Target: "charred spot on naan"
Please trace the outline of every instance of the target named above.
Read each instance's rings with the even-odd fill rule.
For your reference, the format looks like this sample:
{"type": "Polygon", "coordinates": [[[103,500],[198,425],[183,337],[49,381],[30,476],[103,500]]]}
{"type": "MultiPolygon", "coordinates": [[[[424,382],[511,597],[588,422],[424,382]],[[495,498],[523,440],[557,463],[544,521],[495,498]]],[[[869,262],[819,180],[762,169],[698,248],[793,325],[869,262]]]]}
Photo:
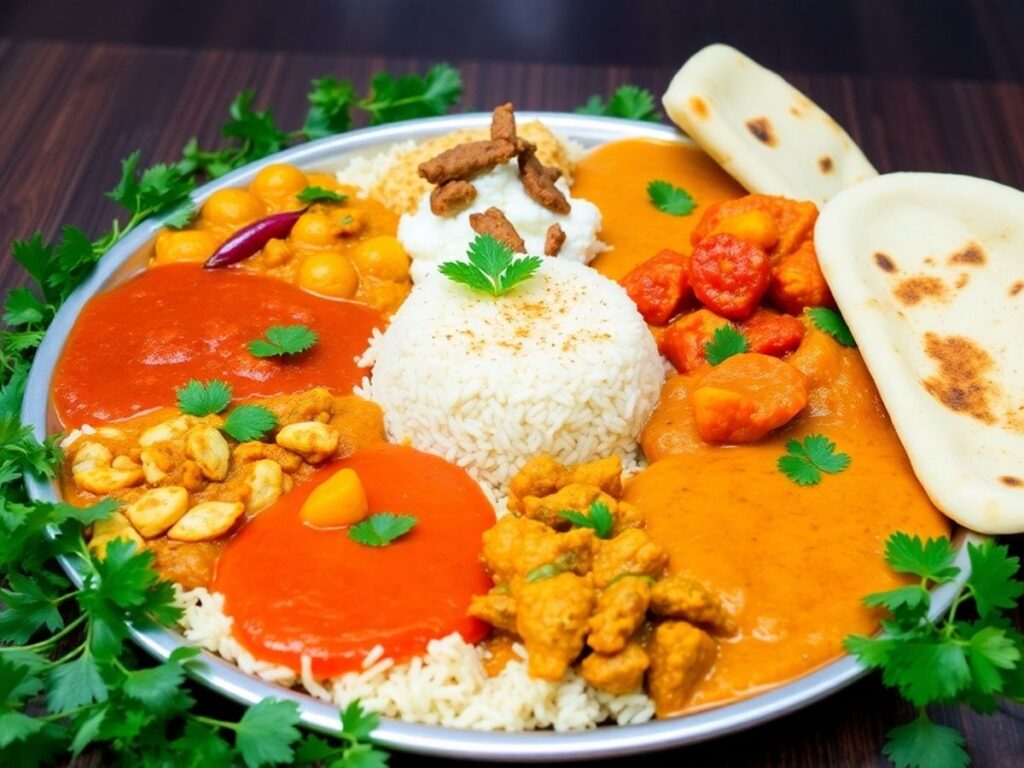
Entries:
{"type": "Polygon", "coordinates": [[[1024,288],[1024,280],[1018,280],[1011,285],[1009,289],[1009,295],[1012,297],[1017,296],[1024,288]]]}
{"type": "Polygon", "coordinates": [[[994,424],[997,420],[992,403],[1001,396],[1000,388],[988,376],[996,364],[990,355],[972,339],[962,336],[942,336],[929,332],[925,334],[925,352],[938,366],[937,374],[923,381],[925,389],[940,402],[951,410],[968,415],[986,424],[994,424]]]}
{"type": "Polygon", "coordinates": [[[767,117],[756,117],[746,121],[745,125],[753,136],[759,141],[768,146],[773,147],[777,145],[778,141],[776,137],[771,123],[767,117]]]}
{"type": "Polygon", "coordinates": [[[706,101],[699,96],[694,95],[689,98],[689,106],[694,115],[700,118],[706,118],[710,113],[709,107],[706,101]]]}
{"type": "Polygon", "coordinates": [[[1020,488],[1024,487],[1024,480],[1019,477],[1007,475],[1004,475],[999,477],[1000,482],[1009,487],[1016,488],[1020,488]]]}
{"type": "Polygon", "coordinates": [[[956,264],[960,265],[981,266],[986,263],[987,257],[983,248],[976,243],[970,243],[966,247],[950,256],[947,262],[952,265],[956,264]]]}
{"type": "Polygon", "coordinates": [[[939,278],[927,275],[917,275],[902,280],[893,290],[895,297],[901,302],[909,306],[915,305],[925,300],[946,301],[949,293],[946,284],[939,278]]]}
{"type": "Polygon", "coordinates": [[[876,252],[873,256],[878,267],[884,271],[891,274],[897,270],[897,267],[893,259],[888,255],[882,252],[876,252]]]}
{"type": "Polygon", "coordinates": [[[826,155],[818,159],[818,164],[820,171],[824,174],[828,174],[832,172],[834,168],[834,163],[831,157],[826,155]]]}

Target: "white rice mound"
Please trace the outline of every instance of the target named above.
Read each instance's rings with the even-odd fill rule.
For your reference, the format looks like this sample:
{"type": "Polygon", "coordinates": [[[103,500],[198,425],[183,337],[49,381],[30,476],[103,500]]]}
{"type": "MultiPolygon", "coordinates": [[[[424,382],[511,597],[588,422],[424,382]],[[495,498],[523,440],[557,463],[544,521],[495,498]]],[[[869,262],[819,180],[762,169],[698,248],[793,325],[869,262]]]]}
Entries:
{"type": "Polygon", "coordinates": [[[665,372],[654,341],[634,304],[619,285],[581,263],[546,257],[536,276],[501,298],[475,292],[436,273],[415,287],[384,333],[374,337],[360,364],[373,367],[372,378],[364,381],[359,393],[383,407],[388,438],[434,454],[465,468],[494,498],[500,500],[511,478],[529,459],[544,452],[569,465],[618,454],[627,470],[637,466],[637,438],[658,399],[665,372]]]}
{"type": "Polygon", "coordinates": [[[489,678],[484,667],[484,650],[466,642],[456,633],[430,643],[426,654],[401,665],[383,657],[380,646],[368,655],[360,670],[327,681],[314,679],[308,658],[304,657],[301,675],[283,667],[256,660],[231,634],[232,619],[223,612],[223,596],[201,588],[189,591],[178,590],[178,603],[185,612],[180,624],[185,639],[236,664],[243,671],[284,687],[298,687],[319,699],[341,708],[357,697],[366,708],[380,714],[412,722],[486,731],[516,731],[549,728],[559,731],[584,730],[610,720],[622,725],[646,722],[654,716],[653,702],[641,691],[618,696],[596,691],[572,671],[557,683],[531,679],[527,673],[524,648],[516,646],[520,660],[509,662],[499,674],[489,678]]]}

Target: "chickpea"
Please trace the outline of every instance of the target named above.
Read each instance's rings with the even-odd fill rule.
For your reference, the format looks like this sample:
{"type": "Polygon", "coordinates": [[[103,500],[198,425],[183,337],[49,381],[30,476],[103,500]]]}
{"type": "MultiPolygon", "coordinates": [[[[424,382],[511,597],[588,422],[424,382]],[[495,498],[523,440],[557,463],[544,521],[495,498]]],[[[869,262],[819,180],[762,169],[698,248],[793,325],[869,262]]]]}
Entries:
{"type": "Polygon", "coordinates": [[[302,171],[295,167],[287,164],[273,164],[266,167],[259,172],[249,186],[249,190],[254,194],[265,201],[280,201],[286,198],[297,194],[312,183],[302,171]]]}
{"type": "Polygon", "coordinates": [[[290,237],[296,245],[303,246],[319,247],[331,245],[339,235],[339,227],[328,214],[315,211],[311,211],[302,215],[294,225],[290,237]]]}
{"type": "Polygon", "coordinates": [[[307,291],[334,298],[350,298],[355,295],[359,282],[358,273],[347,257],[334,251],[325,251],[307,255],[301,266],[299,274],[299,285],[307,291]]]}
{"type": "Polygon", "coordinates": [[[280,266],[290,261],[294,255],[294,251],[288,242],[284,240],[275,238],[268,241],[263,250],[263,256],[264,264],[269,267],[275,267],[280,266]]]}
{"type": "Polygon", "coordinates": [[[202,217],[213,225],[224,225],[240,227],[262,217],[267,212],[263,202],[247,190],[230,188],[219,190],[212,194],[202,207],[202,217]]]}
{"type": "Polygon", "coordinates": [[[181,262],[204,262],[217,250],[218,242],[210,232],[197,230],[169,231],[165,230],[158,235],[155,245],[155,264],[165,264],[181,262]]]}
{"type": "Polygon", "coordinates": [[[330,214],[338,229],[340,235],[346,237],[353,237],[359,235],[363,230],[365,226],[365,215],[363,209],[346,206],[333,209],[330,214]]]}
{"type": "Polygon", "coordinates": [[[396,282],[408,280],[410,260],[403,247],[396,237],[388,236],[379,236],[371,238],[359,243],[352,251],[352,259],[361,273],[385,280],[396,282]]]}

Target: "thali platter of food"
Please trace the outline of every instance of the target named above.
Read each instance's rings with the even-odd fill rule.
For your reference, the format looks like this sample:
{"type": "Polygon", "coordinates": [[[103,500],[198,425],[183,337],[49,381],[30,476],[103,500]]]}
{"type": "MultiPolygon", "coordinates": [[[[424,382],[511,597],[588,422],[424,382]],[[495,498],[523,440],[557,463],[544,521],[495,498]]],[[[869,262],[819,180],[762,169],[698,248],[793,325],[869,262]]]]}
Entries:
{"type": "Polygon", "coordinates": [[[144,548],[174,590],[179,619],[130,629],[135,642],[161,660],[188,646],[202,649],[188,673],[236,701],[294,700],[304,724],[331,734],[351,702],[382,716],[373,741],[387,747],[458,758],[516,761],[585,759],[650,751],[733,733],[809,705],[866,673],[887,610],[914,610],[915,621],[947,614],[992,534],[1024,530],[1022,362],[1011,338],[1020,310],[1009,220],[1021,194],[988,182],[922,174],[878,175],[844,130],[801,93],[732,49],[713,45],[686,63],[663,98],[672,126],[569,113],[516,111],[496,93],[494,112],[414,120],[324,138],[249,164],[194,191],[195,215],[150,219],[115,244],[60,309],[41,344],[27,382],[21,420],[40,436],[60,433],[65,462],[55,479],[29,478],[33,498],[88,507],[116,501],[116,511],[89,523],[87,545],[98,559],[144,548]],[[977,216],[957,190],[984,183],[996,213],[977,216]],[[923,575],[905,563],[918,551],[936,555],[936,571],[923,575]]]}

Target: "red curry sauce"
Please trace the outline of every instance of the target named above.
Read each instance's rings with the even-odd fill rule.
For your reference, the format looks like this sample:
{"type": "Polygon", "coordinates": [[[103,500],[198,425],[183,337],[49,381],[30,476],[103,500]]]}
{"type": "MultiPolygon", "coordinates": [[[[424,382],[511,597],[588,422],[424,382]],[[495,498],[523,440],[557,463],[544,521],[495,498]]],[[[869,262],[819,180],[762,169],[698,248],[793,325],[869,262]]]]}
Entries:
{"type": "Polygon", "coordinates": [[[457,631],[469,642],[479,642],[488,631],[485,624],[466,615],[472,595],[485,593],[492,585],[479,560],[482,533],[494,523],[493,509],[466,472],[440,458],[404,446],[390,445],[366,450],[322,468],[307,481],[248,523],[228,544],[219,561],[212,589],[225,596],[225,612],[234,618],[233,635],[257,658],[299,670],[302,655],[311,657],[314,675],[330,677],[359,668],[365,655],[379,644],[387,657],[399,661],[424,653],[429,641],[457,631]],[[299,513],[303,503],[317,485],[345,466],[356,470],[366,491],[370,513],[414,514],[419,520],[411,532],[382,548],[369,547],[350,540],[346,528],[318,529],[303,523],[299,513]]]}
{"type": "Polygon", "coordinates": [[[380,313],[364,304],[320,298],[277,279],[243,273],[236,269],[204,270],[196,264],[173,264],[147,270],[127,282],[92,299],[82,311],[68,339],[54,376],[53,399],[57,414],[66,427],[120,420],[176,401],[176,389],[191,380],[221,379],[232,386],[236,398],[284,394],[319,385],[344,395],[366,374],[353,360],[365,350],[371,330],[382,325],[380,313]],[[246,343],[262,336],[271,325],[307,325],[320,335],[318,344],[306,353],[289,358],[258,358],[247,352],[246,343]]]}

